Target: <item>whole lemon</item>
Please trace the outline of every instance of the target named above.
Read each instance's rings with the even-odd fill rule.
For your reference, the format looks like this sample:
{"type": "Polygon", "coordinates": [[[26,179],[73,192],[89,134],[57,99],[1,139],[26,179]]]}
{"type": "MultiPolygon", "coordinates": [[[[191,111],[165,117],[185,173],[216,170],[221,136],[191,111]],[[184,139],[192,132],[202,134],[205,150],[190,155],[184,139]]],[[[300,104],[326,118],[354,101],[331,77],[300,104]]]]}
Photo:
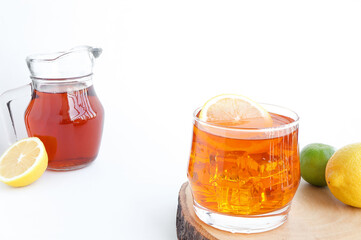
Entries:
{"type": "Polygon", "coordinates": [[[325,177],[325,169],[328,161],[335,151],[335,148],[329,145],[318,143],[309,144],[303,148],[300,154],[300,161],[301,175],[304,180],[313,185],[317,186],[322,187],[327,185],[325,177]]]}
{"type": "Polygon", "coordinates": [[[338,150],[330,159],[327,164],[326,169],[326,180],[329,188],[333,195],[338,199],[344,203],[348,205],[356,207],[361,208],[361,143],[354,143],[346,146],[338,150]]]}

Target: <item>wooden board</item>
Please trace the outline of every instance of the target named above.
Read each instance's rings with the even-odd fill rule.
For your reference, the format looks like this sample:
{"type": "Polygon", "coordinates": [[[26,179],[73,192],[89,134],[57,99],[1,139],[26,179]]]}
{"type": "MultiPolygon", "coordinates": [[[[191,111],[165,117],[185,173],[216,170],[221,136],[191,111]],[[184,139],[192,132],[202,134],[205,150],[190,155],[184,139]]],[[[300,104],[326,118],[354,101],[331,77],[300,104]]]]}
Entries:
{"type": "Polygon", "coordinates": [[[177,235],[179,240],[237,240],[244,239],[261,240],[265,239],[270,240],[277,239],[316,240],[325,239],[330,240],[349,239],[356,240],[361,239],[361,209],[350,207],[337,200],[326,187],[322,188],[314,187],[302,180],[293,202],[288,220],[281,227],[267,232],[254,234],[234,234],[226,232],[210,227],[197,218],[192,205],[193,201],[191,191],[188,183],[184,183],[181,188],[178,201],[177,222],[177,235]]]}

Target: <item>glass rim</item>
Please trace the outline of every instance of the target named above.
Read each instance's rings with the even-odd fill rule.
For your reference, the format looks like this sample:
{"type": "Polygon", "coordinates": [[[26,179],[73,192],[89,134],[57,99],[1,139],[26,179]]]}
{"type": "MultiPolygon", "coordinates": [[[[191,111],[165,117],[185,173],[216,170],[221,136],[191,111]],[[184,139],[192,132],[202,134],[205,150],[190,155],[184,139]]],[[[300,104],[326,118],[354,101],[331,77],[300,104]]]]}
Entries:
{"type": "Polygon", "coordinates": [[[214,128],[223,129],[230,131],[230,130],[234,131],[245,132],[255,132],[253,133],[262,132],[270,132],[288,129],[293,127],[298,126],[300,117],[299,117],[297,113],[292,110],[288,108],[276,105],[275,104],[259,103],[262,106],[270,106],[282,109],[290,112],[291,113],[295,115],[295,118],[293,122],[281,125],[276,127],[256,128],[248,128],[244,127],[242,128],[238,127],[226,126],[214,123],[211,123],[204,121],[197,117],[197,114],[201,111],[202,107],[198,107],[193,113],[193,118],[195,121],[200,123],[204,125],[207,125],[214,128]]]}

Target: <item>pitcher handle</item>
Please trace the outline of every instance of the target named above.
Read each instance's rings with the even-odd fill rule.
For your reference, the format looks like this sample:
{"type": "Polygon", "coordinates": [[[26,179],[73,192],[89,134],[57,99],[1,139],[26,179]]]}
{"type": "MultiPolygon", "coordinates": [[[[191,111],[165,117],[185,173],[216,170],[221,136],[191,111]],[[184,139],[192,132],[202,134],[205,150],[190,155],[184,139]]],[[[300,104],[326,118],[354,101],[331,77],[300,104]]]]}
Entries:
{"type": "Polygon", "coordinates": [[[31,82],[29,84],[13,89],[6,91],[0,95],[0,124],[2,131],[6,134],[1,134],[0,141],[0,154],[13,143],[27,136],[24,119],[25,110],[31,98],[32,88],[31,82]]]}

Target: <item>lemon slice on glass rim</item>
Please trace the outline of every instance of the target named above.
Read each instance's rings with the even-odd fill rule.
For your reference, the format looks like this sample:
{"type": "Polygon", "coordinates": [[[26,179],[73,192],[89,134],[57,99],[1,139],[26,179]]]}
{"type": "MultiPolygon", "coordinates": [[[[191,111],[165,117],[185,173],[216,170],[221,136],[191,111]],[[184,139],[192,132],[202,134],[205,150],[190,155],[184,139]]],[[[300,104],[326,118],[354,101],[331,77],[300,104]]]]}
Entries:
{"type": "Polygon", "coordinates": [[[228,127],[251,128],[267,128],[272,127],[273,122],[271,117],[269,113],[259,104],[253,101],[248,98],[241,95],[231,94],[222,94],[212,98],[205,103],[201,110],[199,114],[199,119],[202,121],[224,126],[228,127]]]}
{"type": "Polygon", "coordinates": [[[48,163],[48,158],[47,153],[43,144],[39,138],[34,137],[30,138],[26,138],[19,141],[10,146],[0,158],[0,181],[14,187],[20,187],[28,185],[32,183],[38,179],[43,174],[47,167],[48,163]]]}

